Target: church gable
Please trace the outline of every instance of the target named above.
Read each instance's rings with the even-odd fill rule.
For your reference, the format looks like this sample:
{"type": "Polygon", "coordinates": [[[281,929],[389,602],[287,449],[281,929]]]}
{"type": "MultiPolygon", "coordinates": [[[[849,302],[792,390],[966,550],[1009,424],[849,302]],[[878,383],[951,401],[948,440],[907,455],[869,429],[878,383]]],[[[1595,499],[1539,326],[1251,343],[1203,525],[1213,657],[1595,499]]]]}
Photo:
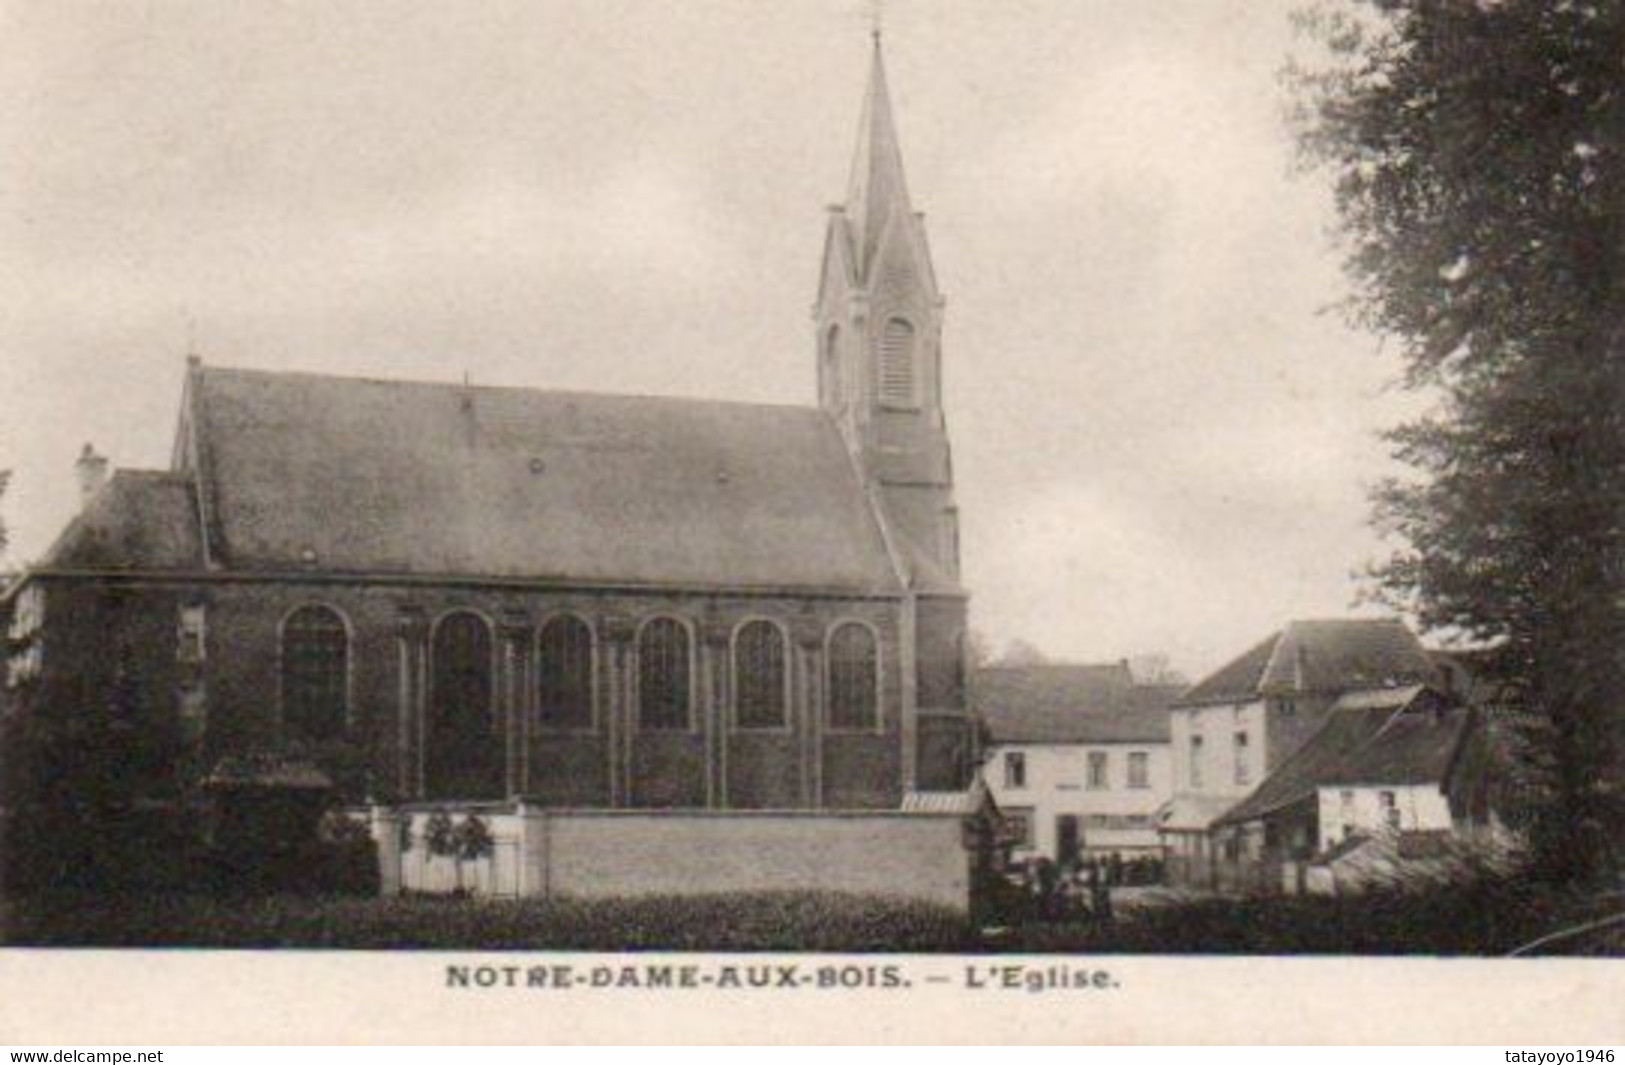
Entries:
{"type": "Polygon", "coordinates": [[[918,215],[898,213],[893,216],[882,235],[870,270],[872,298],[878,308],[892,307],[906,309],[921,318],[928,314],[938,298],[936,281],[924,235],[924,228],[918,215]]]}

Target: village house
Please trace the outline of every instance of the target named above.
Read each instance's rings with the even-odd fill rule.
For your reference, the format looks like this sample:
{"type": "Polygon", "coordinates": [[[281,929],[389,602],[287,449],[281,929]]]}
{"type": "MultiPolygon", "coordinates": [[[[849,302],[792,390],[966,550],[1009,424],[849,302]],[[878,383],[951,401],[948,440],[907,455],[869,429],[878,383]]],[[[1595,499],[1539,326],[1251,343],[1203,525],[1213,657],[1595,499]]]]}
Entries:
{"type": "Polygon", "coordinates": [[[1339,698],[1319,729],[1248,797],[1216,820],[1212,831],[1221,851],[1252,859],[1266,883],[1278,877],[1282,890],[1340,890],[1446,857],[1457,844],[1498,842],[1502,836],[1490,808],[1491,761],[1485,748],[1486,735],[1477,712],[1438,690],[1416,684],[1401,688],[1352,691],[1339,698]]]}
{"type": "Polygon", "coordinates": [[[1081,859],[1115,855],[1123,859],[1160,856],[1158,817],[1172,793],[1168,707],[1183,686],[1137,684],[1126,664],[997,666],[976,670],[972,687],[973,708],[983,727],[987,751],[980,773],[1007,826],[1014,859],[1044,856],[1065,866],[1081,859]]]}
{"type": "MultiPolygon", "coordinates": [[[[1232,887],[1253,886],[1263,877],[1264,840],[1260,832],[1214,832],[1221,819],[1255,792],[1323,727],[1339,701],[1356,693],[1388,691],[1436,681],[1435,665],[1413,633],[1397,618],[1294,621],[1176,698],[1169,714],[1174,794],[1160,828],[1171,880],[1187,885],[1232,887]]],[[[1297,846],[1313,847],[1318,840],[1307,834],[1297,846]]]]}
{"type": "Polygon", "coordinates": [[[846,200],[828,211],[814,326],[818,403],[802,407],[349,378],[219,367],[190,359],[168,469],[112,471],[87,448],[84,507],[48,553],[0,598],[7,641],[6,722],[111,712],[122,731],[173,753],[128,768],[131,789],[160,804],[224,763],[242,766],[265,754],[314,764],[346,803],[370,811],[388,887],[434,887],[422,860],[422,825],[435,810],[486,815],[497,843],[476,883],[496,893],[621,893],[791,887],[910,891],[963,904],[967,863],[955,806],[910,800],[919,792],[963,792],[972,770],[964,659],[967,594],[960,582],[958,521],[942,392],[941,336],[944,302],[906,185],[878,35],[846,200]]]}

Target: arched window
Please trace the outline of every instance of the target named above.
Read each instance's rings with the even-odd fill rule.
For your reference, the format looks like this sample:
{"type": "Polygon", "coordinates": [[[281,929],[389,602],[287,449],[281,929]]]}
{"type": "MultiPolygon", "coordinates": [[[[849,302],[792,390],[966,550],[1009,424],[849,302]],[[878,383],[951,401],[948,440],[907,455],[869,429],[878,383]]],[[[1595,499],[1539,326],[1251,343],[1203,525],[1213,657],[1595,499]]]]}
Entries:
{"type": "Polygon", "coordinates": [[[679,621],[662,617],[643,626],[638,638],[639,724],[641,728],[655,730],[678,730],[690,727],[690,656],[688,631],[679,621]]]}
{"type": "Polygon", "coordinates": [[[504,788],[503,757],[505,746],[493,705],[492,644],[489,626],[481,617],[468,611],[445,616],[436,627],[432,641],[431,680],[431,702],[425,758],[425,782],[431,799],[472,799],[498,796],[504,788]]]}
{"type": "Polygon", "coordinates": [[[828,719],[831,727],[837,729],[870,729],[876,726],[878,719],[877,656],[874,634],[866,627],[855,623],[846,623],[837,628],[830,638],[828,652],[828,719]]]}
{"type": "Polygon", "coordinates": [[[348,685],[349,635],[343,619],[331,608],[313,605],[300,608],[286,618],[282,632],[281,657],[281,685],[284,726],[290,738],[320,741],[340,737],[347,729],[349,713],[348,685]]]}
{"type": "Polygon", "coordinates": [[[544,726],[567,728],[590,728],[593,724],[593,636],[587,624],[574,616],[559,616],[547,622],[540,631],[537,675],[539,718],[544,726]]]}
{"type": "Polygon", "coordinates": [[[840,329],[838,325],[832,324],[826,332],[821,357],[825,403],[826,407],[840,407],[845,403],[844,388],[842,378],[839,347],[840,329]]]}
{"type": "Polygon", "coordinates": [[[881,402],[889,405],[910,407],[916,405],[915,329],[911,323],[901,318],[891,318],[885,323],[880,342],[879,371],[879,391],[881,402]]]}
{"type": "Polygon", "coordinates": [[[733,652],[735,695],[735,722],[741,728],[781,728],[786,722],[786,658],[783,635],[777,626],[770,622],[760,620],[747,623],[736,634],[733,652]]]}

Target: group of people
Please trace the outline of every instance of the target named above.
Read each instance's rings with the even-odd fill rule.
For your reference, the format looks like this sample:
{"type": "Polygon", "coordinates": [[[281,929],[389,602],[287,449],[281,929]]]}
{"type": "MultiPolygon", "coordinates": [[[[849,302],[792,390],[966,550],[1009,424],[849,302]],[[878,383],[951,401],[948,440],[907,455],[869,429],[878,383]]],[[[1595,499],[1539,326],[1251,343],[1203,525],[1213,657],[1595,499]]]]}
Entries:
{"type": "Polygon", "coordinates": [[[1024,863],[1019,870],[1022,885],[1036,915],[1045,920],[1063,920],[1086,917],[1104,924],[1112,919],[1111,886],[1113,879],[1106,860],[1080,859],[1061,865],[1046,856],[1039,856],[1024,863]]]}

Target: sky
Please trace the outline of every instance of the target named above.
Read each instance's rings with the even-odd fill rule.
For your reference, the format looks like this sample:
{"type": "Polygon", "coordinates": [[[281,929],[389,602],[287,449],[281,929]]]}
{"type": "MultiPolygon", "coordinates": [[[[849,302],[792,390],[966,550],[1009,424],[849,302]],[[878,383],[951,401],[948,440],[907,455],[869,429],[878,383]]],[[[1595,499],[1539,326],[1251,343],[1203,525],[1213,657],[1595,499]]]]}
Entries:
{"type": "MultiPolygon", "coordinates": [[[[812,317],[826,205],[844,195],[868,65],[870,0],[628,0],[213,2],[7,0],[0,16],[0,302],[0,467],[15,470],[3,507],[14,565],[42,554],[77,505],[71,464],[87,440],[123,468],[167,465],[187,352],[220,365],[488,384],[812,404],[816,400],[812,317]]],[[[1295,46],[1285,3],[1250,0],[886,0],[882,19],[889,79],[913,202],[923,211],[947,308],[942,357],[973,624],[996,647],[1021,639],[1053,657],[1096,662],[1158,652],[1191,677],[1222,664],[1292,618],[1368,614],[1357,572],[1389,551],[1368,526],[1367,487],[1395,469],[1378,434],[1417,403],[1395,389],[1397,356],[1326,309],[1344,294],[1326,177],[1297,170],[1278,72],[1295,46]]]]}

